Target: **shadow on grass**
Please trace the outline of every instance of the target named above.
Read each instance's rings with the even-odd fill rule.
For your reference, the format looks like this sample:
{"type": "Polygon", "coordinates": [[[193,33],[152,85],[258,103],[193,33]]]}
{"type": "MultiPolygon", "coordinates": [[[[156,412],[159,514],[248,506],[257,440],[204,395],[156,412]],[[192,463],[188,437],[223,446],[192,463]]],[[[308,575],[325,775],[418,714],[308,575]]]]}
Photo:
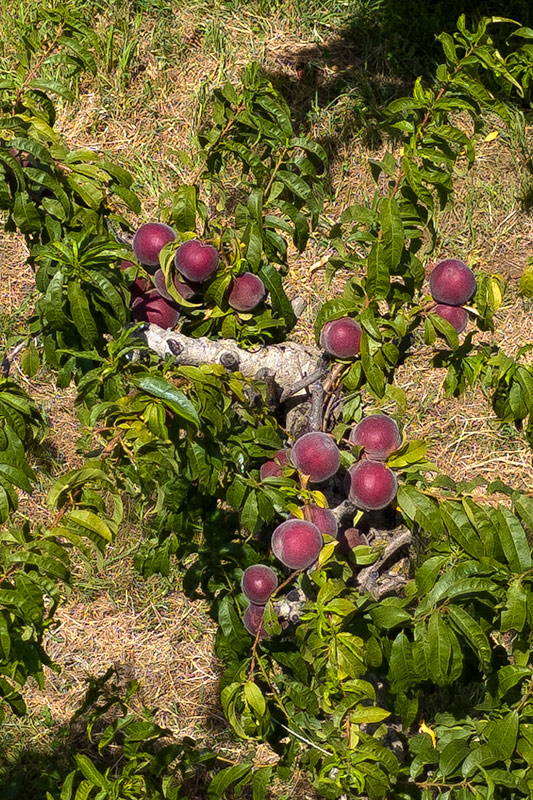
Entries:
{"type": "Polygon", "coordinates": [[[136,682],[127,681],[118,668],[114,667],[98,678],[89,679],[85,698],[68,725],[54,727],[50,715],[45,713],[37,720],[10,718],[0,731],[0,800],[58,800],[63,797],[62,788],[67,776],[78,768],[77,757],[84,758],[83,773],[78,769],[74,784],[74,790],[85,777],[90,778],[98,772],[110,778],[109,797],[114,796],[119,787],[132,791],[131,798],[144,796],[144,780],[147,797],[161,791],[161,781],[173,775],[190,800],[204,799],[208,780],[208,769],[215,765],[217,756],[186,738],[177,745],[169,731],[151,723],[151,713],[144,710],[135,694],[138,687],[136,682]],[[100,750],[97,744],[112,724],[115,733],[100,750]]]}
{"type": "MultiPolygon", "coordinates": [[[[319,140],[333,157],[357,135],[367,148],[376,148],[381,144],[380,123],[383,106],[396,97],[411,93],[414,79],[419,75],[430,80],[443,59],[442,47],[435,37],[444,31],[454,33],[459,15],[466,14],[467,29],[472,29],[483,16],[498,16],[513,19],[525,26],[533,22],[533,4],[527,0],[390,0],[363,0],[355,4],[346,4],[332,17],[333,25],[328,25],[337,32],[320,44],[293,47],[277,57],[266,74],[283,95],[290,106],[296,128],[303,132],[309,130],[317,123],[319,140]]],[[[496,45],[506,48],[505,38],[512,29],[507,25],[494,26],[491,31],[496,45]]],[[[317,28],[321,23],[318,8],[315,13],[317,28]]]]}

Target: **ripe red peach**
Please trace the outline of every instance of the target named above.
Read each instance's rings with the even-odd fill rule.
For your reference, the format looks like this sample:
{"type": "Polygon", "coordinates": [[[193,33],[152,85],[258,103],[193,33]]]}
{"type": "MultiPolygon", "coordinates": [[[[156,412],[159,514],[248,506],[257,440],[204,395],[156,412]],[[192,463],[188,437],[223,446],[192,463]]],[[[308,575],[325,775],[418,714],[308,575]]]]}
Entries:
{"type": "Polygon", "coordinates": [[[368,460],[363,460],[351,466],[346,477],[346,486],[348,497],[360,510],[374,510],[383,509],[391,503],[396,495],[397,489],[397,481],[395,473],[381,462],[368,460]]]}
{"type": "Polygon", "coordinates": [[[155,324],[164,329],[170,329],[174,328],[178,321],[180,314],[176,307],[160,296],[156,289],[135,298],[131,306],[132,312],[132,317],[134,321],[143,321],[155,324]]]}
{"type": "Polygon", "coordinates": [[[475,292],[476,288],[476,278],[471,269],[463,262],[457,259],[446,259],[436,264],[429,277],[429,286],[432,297],[436,302],[451,306],[460,306],[468,302],[475,292]]]}
{"type": "Polygon", "coordinates": [[[296,468],[309,477],[310,482],[322,482],[333,476],[338,470],[340,466],[340,452],[334,441],[328,434],[321,432],[310,432],[298,438],[291,449],[291,461],[296,468]]]}
{"type": "Polygon", "coordinates": [[[461,306],[456,306],[441,304],[439,304],[432,310],[438,315],[449,322],[453,326],[457,333],[460,333],[464,331],[468,322],[468,312],[461,306]]]}
{"type": "Polygon", "coordinates": [[[383,414],[375,414],[363,418],[352,430],[348,440],[354,445],[363,447],[366,455],[370,460],[383,461],[394,451],[401,446],[401,437],[397,423],[393,418],[383,414]]]}
{"type": "Polygon", "coordinates": [[[159,254],[163,246],[177,238],[177,234],[170,226],[163,223],[155,222],[143,224],[137,231],[133,239],[132,247],[135,254],[139,261],[146,266],[155,267],[159,266],[159,254]]]}
{"type": "Polygon", "coordinates": [[[246,598],[252,603],[256,605],[264,605],[270,596],[278,586],[278,580],[276,574],[273,569],[265,565],[257,564],[249,567],[244,571],[241,583],[242,590],[246,598]]]}
{"type": "Polygon", "coordinates": [[[240,312],[247,312],[251,311],[261,304],[265,298],[266,294],[265,286],[262,280],[256,275],[252,273],[246,272],[241,275],[233,279],[229,289],[228,300],[228,304],[234,309],[240,312]]]}
{"type": "Polygon", "coordinates": [[[349,317],[344,317],[327,322],[323,327],[320,334],[320,346],[330,355],[340,358],[353,358],[360,352],[361,328],[357,322],[349,317]]]}
{"type": "Polygon", "coordinates": [[[203,242],[197,239],[191,239],[181,244],[178,248],[175,255],[174,262],[177,269],[188,281],[192,281],[197,283],[201,283],[211,277],[218,267],[219,261],[218,251],[211,245],[203,242]]]}
{"type": "Polygon", "coordinates": [[[317,559],[323,544],[322,536],[317,526],[305,520],[289,519],[279,525],[272,534],[271,545],[273,553],[285,566],[295,570],[304,569],[312,565],[317,559]]]}
{"type": "Polygon", "coordinates": [[[265,606],[250,604],[246,609],[243,616],[243,623],[245,628],[254,638],[260,628],[261,630],[258,638],[262,640],[270,638],[264,627],[263,622],[263,618],[265,606]]]}

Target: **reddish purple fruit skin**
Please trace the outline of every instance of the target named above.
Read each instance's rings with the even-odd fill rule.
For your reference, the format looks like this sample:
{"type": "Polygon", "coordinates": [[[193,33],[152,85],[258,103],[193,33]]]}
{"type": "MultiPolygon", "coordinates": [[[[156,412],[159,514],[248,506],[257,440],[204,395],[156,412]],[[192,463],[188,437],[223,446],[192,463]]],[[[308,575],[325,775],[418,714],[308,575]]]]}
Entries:
{"type": "Polygon", "coordinates": [[[366,460],[357,463],[350,468],[346,477],[346,486],[349,500],[355,503],[358,508],[364,510],[377,510],[382,509],[389,505],[397,494],[397,480],[395,474],[381,462],[366,460]]]}
{"type": "Polygon", "coordinates": [[[217,250],[211,245],[204,243],[197,239],[192,239],[185,242],[179,246],[176,252],[174,260],[175,265],[178,271],[189,281],[201,283],[209,278],[218,269],[219,258],[217,250]]]}
{"type": "MultiPolygon", "coordinates": [[[[323,508],[316,505],[308,505],[303,509],[304,519],[309,521],[316,525],[322,534],[326,534],[335,538],[338,530],[338,524],[334,514],[329,508],[323,508]]],[[[292,515],[289,519],[299,519],[292,515]]]]}
{"type": "Polygon", "coordinates": [[[260,469],[260,479],[263,480],[267,477],[281,477],[282,473],[282,468],[288,463],[288,452],[285,450],[281,450],[276,452],[272,459],[263,464],[260,469]]]}
{"type": "Polygon", "coordinates": [[[356,528],[348,528],[341,532],[340,532],[337,538],[339,543],[337,547],[338,551],[346,555],[354,548],[361,545],[367,545],[368,542],[365,536],[356,528]]]}
{"type": "Polygon", "coordinates": [[[310,432],[297,439],[291,451],[291,461],[296,468],[309,477],[311,482],[321,482],[330,478],[338,471],[340,464],[340,451],[331,437],[324,432],[310,432]]]}
{"type": "Polygon", "coordinates": [[[256,636],[260,627],[262,629],[258,639],[268,639],[269,637],[263,625],[263,617],[265,606],[250,604],[246,609],[243,616],[243,623],[245,628],[252,636],[256,636]]]}
{"type": "Polygon", "coordinates": [[[164,245],[176,239],[177,237],[176,232],[169,226],[163,223],[145,223],[138,229],[134,237],[132,245],[135,255],[142,264],[153,267],[159,266],[159,254],[164,245]]]}
{"type": "Polygon", "coordinates": [[[446,320],[453,326],[457,333],[460,333],[464,331],[468,322],[468,312],[462,306],[454,306],[442,304],[438,304],[434,309],[434,313],[446,320]]]}
{"type": "Polygon", "coordinates": [[[263,281],[257,276],[252,273],[246,272],[234,279],[231,284],[228,296],[228,304],[234,309],[240,312],[248,312],[253,310],[265,299],[266,291],[263,281]]]}
{"type": "Polygon", "coordinates": [[[278,580],[275,572],[269,566],[259,564],[248,567],[244,572],[241,583],[242,591],[247,599],[253,604],[264,606],[270,596],[278,586],[278,580]]]}
{"type": "Polygon", "coordinates": [[[401,446],[401,437],[397,423],[394,419],[383,414],[376,414],[364,418],[357,424],[350,434],[349,441],[354,445],[363,447],[368,458],[372,460],[385,461],[391,453],[401,446]]]}
{"type": "Polygon", "coordinates": [[[164,329],[170,329],[174,328],[178,321],[180,315],[176,307],[165,300],[155,289],[150,292],[146,293],[135,298],[132,304],[132,317],[134,321],[143,321],[155,324],[164,329]]]}
{"type": "Polygon", "coordinates": [[[358,323],[350,317],[344,317],[339,319],[329,321],[322,328],[320,336],[320,346],[329,354],[339,358],[354,358],[360,351],[361,329],[358,323]]]}
{"type": "Polygon", "coordinates": [[[295,520],[289,519],[279,525],[272,534],[271,545],[274,555],[287,567],[294,569],[305,569],[315,562],[320,552],[323,543],[321,534],[317,526],[310,522],[303,520],[295,520]]]}
{"type": "Polygon", "coordinates": [[[460,306],[467,302],[474,295],[476,288],[476,279],[474,273],[464,262],[456,259],[445,259],[437,264],[429,276],[429,286],[432,297],[438,303],[453,306],[460,306]]]}

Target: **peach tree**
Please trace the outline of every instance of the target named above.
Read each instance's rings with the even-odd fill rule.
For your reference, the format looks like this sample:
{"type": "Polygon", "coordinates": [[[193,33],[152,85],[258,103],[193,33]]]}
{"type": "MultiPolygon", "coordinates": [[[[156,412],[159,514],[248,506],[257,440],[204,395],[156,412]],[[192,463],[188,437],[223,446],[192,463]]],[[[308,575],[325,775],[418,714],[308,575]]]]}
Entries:
{"type": "MultiPolygon", "coordinates": [[[[17,714],[24,711],[21,686],[50,662],[42,641],[65,587],[71,583],[69,549],[102,559],[122,520],[122,497],[133,498],[146,535],[134,558],[141,575],[169,572],[172,560],[182,572],[186,595],[205,600],[218,624],[216,651],[225,666],[220,699],[229,724],[252,750],[256,741],[268,742],[278,760],[262,764],[251,757],[216,771],[207,794],[213,799],[251,784],[254,798],[265,797],[274,778],[286,778],[297,763],[324,797],[403,798],[530,797],[533,784],[532,681],[531,674],[533,497],[499,481],[453,481],[426,459],[427,444],[403,436],[402,411],[408,399],[395,383],[395,371],[421,339],[435,346],[434,365],[447,369],[446,392],[459,395],[472,384],[490,394],[498,418],[518,424],[533,445],[533,369],[522,360],[527,347],[514,359],[495,346],[476,345],[474,327],[490,331],[504,285],[498,276],[477,275],[453,254],[433,268],[426,266],[438,235],[436,218],[452,204],[454,167],[460,157],[474,162],[475,135],[488,112],[507,125],[521,124],[512,94],[524,95],[528,45],[514,47],[512,35],[532,36],[508,21],[509,49],[496,50],[487,18],[470,32],[461,17],[455,36],[440,36],[445,56],[430,87],[417,80],[411,95],[386,106],[381,124],[393,145],[380,161],[370,161],[377,188],[371,204],[346,208],[329,234],[336,251],[327,270],[353,269],[341,296],[323,303],[316,317],[316,344],[303,345],[286,338],[298,316],[298,302],[289,300],[283,278],[321,219],[327,155],[313,138],[295,132],[287,104],[255,64],[245,69],[240,85],[227,84],[214,91],[211,119],[198,131],[193,180],[161,199],[161,219],[145,219],[129,173],[90,150],[68,150],[55,129],[54,94],[65,94],[67,84],[38,78],[35,70],[64,61],[70,70],[94,69],[86,28],[55,11],[48,20],[58,27],[42,57],[29,50],[1,87],[0,164],[5,228],[25,236],[39,297],[25,338],[22,366],[32,376],[41,364],[53,372],[58,389],[75,384],[77,411],[86,432],[78,444],[88,461],[53,484],[49,492],[50,527],[7,528],[2,535],[0,696],[17,714]],[[458,124],[458,115],[469,116],[474,135],[458,124]]],[[[61,789],[61,799],[124,796],[184,797],[175,766],[195,762],[188,743],[157,759],[150,743],[166,733],[144,724],[145,751],[135,737],[136,721],[125,715],[103,735],[102,749],[123,729],[129,761],[120,777],[102,773],[82,754],[61,789]]],[[[31,491],[30,447],[45,435],[39,411],[8,376],[14,350],[4,360],[0,400],[0,515],[5,523],[17,504],[17,489],[31,491]]]]}

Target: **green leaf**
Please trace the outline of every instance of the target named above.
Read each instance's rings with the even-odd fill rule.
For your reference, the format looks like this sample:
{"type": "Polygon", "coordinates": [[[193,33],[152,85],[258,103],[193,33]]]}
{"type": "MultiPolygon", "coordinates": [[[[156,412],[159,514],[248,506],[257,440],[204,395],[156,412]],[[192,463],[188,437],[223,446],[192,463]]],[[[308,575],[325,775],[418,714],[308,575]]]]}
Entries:
{"type": "Polygon", "coordinates": [[[430,654],[429,667],[431,676],[437,685],[443,686],[449,683],[449,676],[452,652],[452,644],[449,631],[441,616],[440,612],[434,612],[429,619],[428,628],[428,638],[430,650],[430,654]]]}
{"type": "Polygon", "coordinates": [[[27,376],[31,378],[37,374],[40,366],[40,360],[39,353],[31,338],[27,347],[23,352],[21,358],[21,365],[22,369],[27,376]]]}
{"type": "Polygon", "coordinates": [[[527,593],[519,579],[512,581],[507,590],[505,606],[502,611],[500,629],[503,632],[514,630],[520,632],[523,630],[527,617],[527,593]]]}
{"type": "Polygon", "coordinates": [[[465,609],[458,605],[454,604],[450,604],[447,608],[448,616],[455,628],[465,639],[470,645],[472,650],[479,660],[482,668],[485,673],[489,672],[491,668],[491,650],[488,638],[480,626],[470,614],[465,609]]]}
{"type": "Polygon", "coordinates": [[[244,696],[246,701],[255,711],[258,717],[262,717],[265,713],[266,709],[266,703],[260,688],[253,681],[247,681],[244,686],[244,696]]]}
{"type": "Polygon", "coordinates": [[[267,790],[271,784],[273,769],[272,767],[261,767],[254,770],[252,782],[252,800],[266,800],[267,794],[267,790]]]}
{"type": "Polygon", "coordinates": [[[258,273],[269,293],[272,306],[274,310],[285,322],[288,327],[292,327],[296,320],[292,306],[284,290],[282,280],[278,271],[272,265],[264,263],[258,273]]]}
{"type": "Polygon", "coordinates": [[[400,263],[405,243],[404,233],[404,229],[399,207],[395,198],[384,197],[381,202],[380,219],[383,236],[383,244],[386,261],[389,267],[393,269],[400,263]]]}
{"type": "Polygon", "coordinates": [[[132,383],[144,392],[164,400],[169,409],[185,420],[194,424],[195,426],[200,427],[200,419],[196,408],[185,394],[174,386],[168,381],[162,377],[149,374],[143,375],[133,375],[129,377],[131,383],[132,383]]]}
{"type": "Polygon", "coordinates": [[[422,493],[412,486],[406,484],[399,487],[397,494],[397,502],[401,511],[406,513],[407,516],[415,521],[426,531],[435,537],[442,537],[444,530],[443,522],[439,513],[439,508],[437,502],[422,493]]]}
{"type": "Polygon", "coordinates": [[[409,640],[404,632],[400,632],[394,640],[392,644],[389,662],[390,668],[390,679],[393,684],[408,685],[413,681],[414,674],[413,669],[412,647],[409,640]]]}
{"type": "Polygon", "coordinates": [[[42,226],[41,217],[34,202],[30,201],[29,196],[24,192],[16,192],[12,213],[14,222],[21,233],[26,234],[39,230],[42,226]]]}
{"type": "Polygon", "coordinates": [[[502,506],[495,511],[500,523],[497,527],[497,533],[504,553],[510,567],[515,572],[520,573],[532,568],[532,564],[530,547],[524,530],[518,519],[506,508],[502,506]]]}
{"type": "Polygon", "coordinates": [[[103,789],[110,789],[110,784],[106,777],[98,771],[89,757],[84,754],[76,753],[75,757],[78,767],[86,779],[90,781],[93,785],[103,789]]]}
{"type": "Polygon", "coordinates": [[[113,537],[112,533],[106,522],[93,512],[86,510],[78,510],[76,509],[69,512],[64,519],[67,521],[71,521],[92,533],[102,538],[107,541],[111,541],[113,537]]]}
{"type": "Polygon", "coordinates": [[[367,272],[366,289],[368,296],[372,299],[382,299],[386,297],[388,293],[390,285],[390,279],[388,263],[385,257],[384,245],[378,241],[372,247],[367,259],[367,272]]]}
{"type": "Polygon", "coordinates": [[[69,301],[71,315],[75,325],[83,340],[91,345],[98,339],[98,331],[96,323],[91,313],[88,299],[86,294],[78,281],[70,281],[67,286],[67,294],[69,301]]]}
{"type": "Polygon", "coordinates": [[[518,736],[519,724],[519,714],[515,709],[507,713],[502,719],[495,721],[491,721],[484,729],[483,734],[489,746],[492,750],[500,759],[505,760],[511,758],[515,750],[518,736]]]}
{"type": "Polygon", "coordinates": [[[445,778],[456,772],[459,766],[470,753],[471,749],[463,739],[454,739],[446,744],[441,752],[439,764],[439,770],[445,778]]]}
{"type": "Polygon", "coordinates": [[[252,765],[249,763],[244,763],[225,768],[217,773],[209,785],[207,791],[208,800],[220,800],[224,795],[230,785],[239,781],[252,771],[252,765]]]}
{"type": "Polygon", "coordinates": [[[196,227],[197,189],[194,185],[181,185],[178,189],[172,196],[172,222],[178,231],[186,232],[195,231],[196,227]]]}

